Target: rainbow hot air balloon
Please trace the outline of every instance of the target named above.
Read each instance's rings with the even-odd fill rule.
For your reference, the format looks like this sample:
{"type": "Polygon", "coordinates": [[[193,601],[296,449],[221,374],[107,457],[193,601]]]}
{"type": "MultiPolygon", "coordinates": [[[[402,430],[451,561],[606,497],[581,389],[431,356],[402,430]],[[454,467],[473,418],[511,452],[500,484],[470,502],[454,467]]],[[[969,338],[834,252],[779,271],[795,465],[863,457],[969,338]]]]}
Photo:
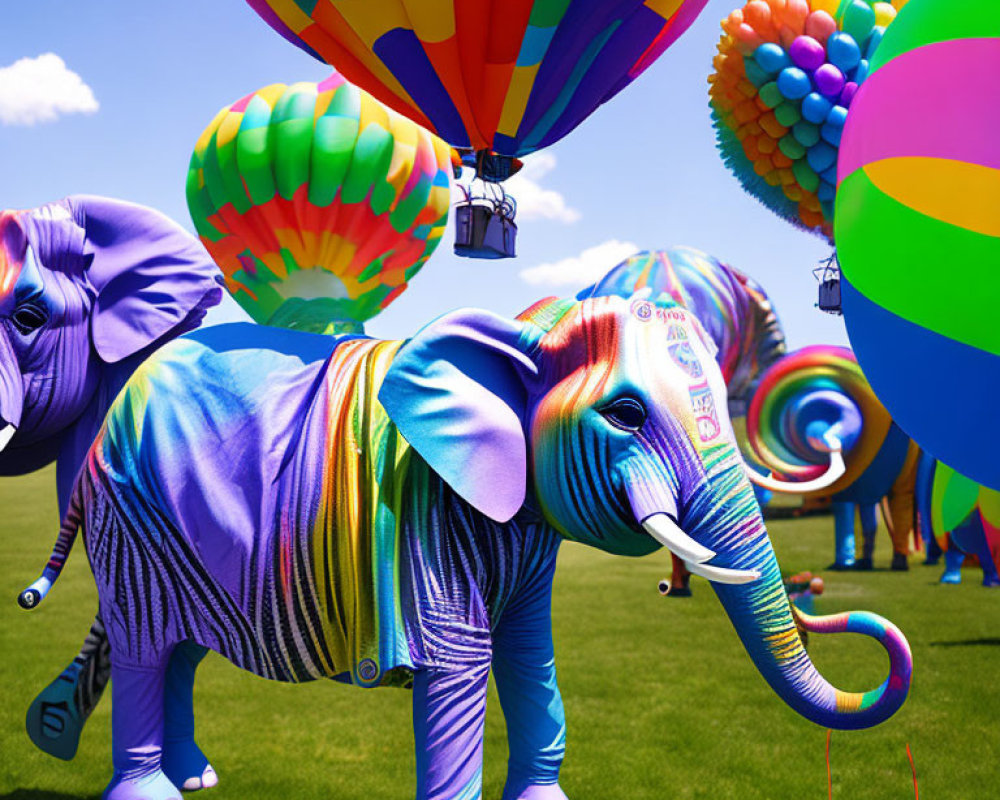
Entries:
{"type": "Polygon", "coordinates": [[[873,389],[901,427],[927,451],[976,482],[1000,490],[1000,283],[1000,101],[996,98],[1000,64],[1000,14],[995,0],[909,0],[885,35],[872,63],[870,77],[858,93],[844,131],[838,170],[835,233],[842,273],[843,312],[852,345],[873,389]]]}
{"type": "Polygon", "coordinates": [[[724,33],[718,45],[709,95],[720,153],[745,190],[795,226],[831,239],[838,153],[845,120],[857,91],[869,74],[870,62],[887,28],[907,0],[749,0],[721,23],[724,33]]]}
{"type": "MultiPolygon", "coordinates": [[[[686,30],[708,0],[576,0],[572,3],[523,0],[485,3],[462,0],[368,0],[348,3],[331,0],[246,0],[275,30],[305,51],[337,68],[349,79],[391,107],[438,134],[455,147],[512,157],[527,154],[558,141],[641,73],[686,30]]],[[[490,171],[501,178],[507,170],[490,160],[490,171]]]]}
{"type": "Polygon", "coordinates": [[[199,236],[226,276],[228,287],[240,304],[259,322],[320,332],[354,330],[397,298],[437,246],[446,223],[450,198],[451,149],[440,139],[383,105],[335,73],[321,83],[276,84],[261,89],[222,109],[198,139],[190,165],[187,183],[187,202],[199,236]]]}

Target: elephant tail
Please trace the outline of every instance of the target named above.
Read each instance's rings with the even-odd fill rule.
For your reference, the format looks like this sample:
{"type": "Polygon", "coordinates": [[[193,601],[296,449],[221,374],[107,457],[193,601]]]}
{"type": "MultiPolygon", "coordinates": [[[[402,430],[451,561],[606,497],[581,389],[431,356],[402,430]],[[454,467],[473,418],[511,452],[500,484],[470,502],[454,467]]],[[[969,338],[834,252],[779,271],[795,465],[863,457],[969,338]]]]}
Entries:
{"type": "Polygon", "coordinates": [[[82,521],[79,482],[71,495],[68,509],[64,518],[51,556],[40,577],[18,595],[18,604],[25,609],[31,609],[37,606],[45,597],[60,574],[76,539],[82,521]]]}

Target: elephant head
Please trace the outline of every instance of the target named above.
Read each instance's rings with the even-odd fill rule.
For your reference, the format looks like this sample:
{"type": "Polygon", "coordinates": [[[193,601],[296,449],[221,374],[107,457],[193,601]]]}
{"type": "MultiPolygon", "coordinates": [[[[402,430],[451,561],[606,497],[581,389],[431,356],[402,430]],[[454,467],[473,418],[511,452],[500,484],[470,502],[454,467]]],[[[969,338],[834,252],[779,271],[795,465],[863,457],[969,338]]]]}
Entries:
{"type": "Polygon", "coordinates": [[[911,441],[895,424],[866,381],[852,352],[847,348],[822,345],[804,348],[781,359],[764,373],[752,400],[747,420],[747,436],[758,462],[789,481],[750,474],[751,481],[773,491],[807,495],[836,495],[854,502],[877,503],[886,492],[908,456],[911,441]]]}
{"type": "Polygon", "coordinates": [[[40,467],[57,456],[60,438],[91,403],[101,379],[102,371],[144,351],[166,338],[195,328],[207,309],[222,298],[221,274],[199,243],[169,219],[151,209],[107,198],[76,196],[32,210],[0,212],[0,452],[0,474],[19,474],[40,467]]]}
{"type": "Polygon", "coordinates": [[[785,336],[773,305],[765,292],[755,281],[729,265],[695,248],[680,246],[664,250],[639,252],[614,267],[597,283],[581,291],[576,298],[617,295],[626,299],[642,289],[650,290],[653,297],[666,296],[691,311],[704,326],[716,349],[716,357],[727,385],[730,411],[733,415],[744,415],[760,373],[785,353],[785,336]]]}
{"type": "Polygon", "coordinates": [[[886,719],[902,704],[908,690],[911,664],[907,642],[891,623],[864,612],[828,618],[800,618],[807,630],[863,632],[876,637],[890,653],[890,677],[880,688],[865,694],[842,693],[820,676],[803,647],[760,512],[747,478],[727,414],[725,385],[709,339],[693,315],[676,305],[610,296],[576,301],[551,299],[535,305],[513,322],[484,312],[457,311],[433,323],[400,348],[378,397],[405,439],[466,502],[496,521],[509,521],[525,504],[538,509],[563,536],[618,554],[639,556],[665,546],[712,583],[746,648],[762,675],[788,704],[819,725],[842,728],[867,727],[886,719]]]}

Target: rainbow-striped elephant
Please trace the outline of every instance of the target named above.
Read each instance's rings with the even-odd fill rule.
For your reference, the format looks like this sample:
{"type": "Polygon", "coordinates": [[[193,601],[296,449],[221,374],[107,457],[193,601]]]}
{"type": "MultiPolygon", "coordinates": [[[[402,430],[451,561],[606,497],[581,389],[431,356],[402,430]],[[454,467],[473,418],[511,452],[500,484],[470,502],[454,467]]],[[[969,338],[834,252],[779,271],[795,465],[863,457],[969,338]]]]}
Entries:
{"type": "Polygon", "coordinates": [[[541,301],[514,320],[471,309],[448,313],[405,342],[324,336],[238,324],[199,330],[165,346],[139,368],[115,401],[81,471],[56,546],[42,577],[21,595],[25,605],[36,606],[56,578],[80,528],[96,580],[112,652],[114,774],[106,800],[166,800],[180,795],[162,770],[161,753],[175,720],[163,714],[168,665],[179,648],[214,649],[245,669],[275,680],[302,681],[329,676],[364,687],[412,683],[418,798],[479,798],[487,676],[493,669],[507,725],[510,756],[504,800],[557,800],[566,726],[555,671],[549,613],[556,554],[564,536],[624,556],[645,555],[665,546],[713,584],[748,653],[777,694],[799,713],[824,727],[872,727],[892,715],[907,696],[912,664],[907,641],[890,622],[863,612],[799,619],[806,630],[862,632],[882,642],[890,656],[889,677],[864,695],[838,691],[819,674],[803,648],[776,561],[727,416],[725,385],[706,336],[689,312],[673,304],[611,298],[541,301]]]}
{"type": "Polygon", "coordinates": [[[909,543],[914,529],[914,490],[920,449],[893,421],[870,388],[849,348],[820,345],[807,347],[786,356],[763,373],[747,418],[748,441],[757,459],[785,480],[750,474],[750,480],[773,491],[803,495],[808,497],[833,496],[836,536],[834,568],[871,569],[877,523],[876,510],[884,501],[883,511],[893,543],[892,569],[903,570],[908,566],[909,543]],[[862,558],[855,560],[855,508],[860,512],[864,541],[862,558]]]}

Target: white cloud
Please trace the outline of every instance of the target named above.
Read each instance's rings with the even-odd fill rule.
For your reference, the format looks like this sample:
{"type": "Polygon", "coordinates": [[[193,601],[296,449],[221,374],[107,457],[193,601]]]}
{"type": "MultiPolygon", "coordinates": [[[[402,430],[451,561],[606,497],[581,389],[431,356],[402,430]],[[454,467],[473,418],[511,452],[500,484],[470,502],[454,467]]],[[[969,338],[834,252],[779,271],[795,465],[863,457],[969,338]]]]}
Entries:
{"type": "Polygon", "coordinates": [[[547,152],[541,152],[525,158],[521,171],[512,177],[504,184],[507,191],[516,198],[518,205],[518,221],[525,221],[545,219],[570,224],[576,222],[580,217],[580,212],[568,205],[564,196],[555,190],[542,188],[541,181],[556,168],[556,156],[547,152]]]}
{"type": "MultiPolygon", "coordinates": [[[[556,190],[543,188],[540,182],[556,168],[556,157],[549,152],[540,152],[525,158],[523,167],[518,173],[503,183],[504,191],[515,198],[517,205],[517,221],[551,220],[567,224],[575,223],[581,216],[578,210],[569,206],[564,196],[556,190]]],[[[453,183],[452,198],[453,202],[457,202],[465,196],[453,183]]]]}
{"type": "Polygon", "coordinates": [[[529,284],[557,287],[570,286],[581,288],[595,282],[602,277],[612,268],[639,249],[634,243],[612,239],[584,250],[577,256],[570,257],[554,262],[545,263],[519,271],[520,277],[529,284]]]}
{"type": "Polygon", "coordinates": [[[45,53],[35,58],[22,58],[8,66],[0,68],[0,124],[30,126],[35,124],[55,121],[60,115],[76,113],[90,114],[98,110],[99,105],[91,89],[78,74],[69,69],[61,58],[53,53],[45,53]]]}

